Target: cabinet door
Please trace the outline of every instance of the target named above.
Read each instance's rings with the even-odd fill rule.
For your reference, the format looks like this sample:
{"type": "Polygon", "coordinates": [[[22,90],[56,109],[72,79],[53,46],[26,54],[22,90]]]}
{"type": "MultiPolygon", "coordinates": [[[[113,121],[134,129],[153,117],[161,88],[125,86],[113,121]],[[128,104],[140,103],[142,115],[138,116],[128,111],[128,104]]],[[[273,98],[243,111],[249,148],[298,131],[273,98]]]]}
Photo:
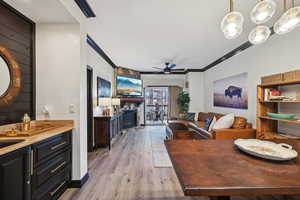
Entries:
{"type": "Polygon", "coordinates": [[[29,152],[29,148],[23,148],[25,149],[18,150],[0,157],[0,200],[29,200],[30,196],[30,180],[29,167],[30,163],[28,158],[29,152]]]}

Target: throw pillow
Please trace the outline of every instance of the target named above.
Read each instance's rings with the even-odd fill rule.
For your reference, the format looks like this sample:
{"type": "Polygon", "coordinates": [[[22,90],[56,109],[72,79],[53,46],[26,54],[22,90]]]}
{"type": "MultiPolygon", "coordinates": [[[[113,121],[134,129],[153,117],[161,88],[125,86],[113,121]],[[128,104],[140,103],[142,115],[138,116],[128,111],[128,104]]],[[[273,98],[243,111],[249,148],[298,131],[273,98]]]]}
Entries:
{"type": "Polygon", "coordinates": [[[237,129],[242,129],[246,128],[247,123],[247,119],[243,117],[235,117],[235,120],[233,124],[232,128],[237,129]]]}
{"type": "Polygon", "coordinates": [[[212,122],[211,122],[209,127],[208,130],[208,131],[212,131],[215,124],[217,120],[215,116],[214,115],[212,122]]]}
{"type": "Polygon", "coordinates": [[[195,119],[195,114],[197,113],[187,113],[186,118],[186,120],[190,121],[194,121],[195,119]]]}
{"type": "Polygon", "coordinates": [[[207,113],[201,112],[199,112],[198,117],[198,121],[207,121],[205,120],[211,116],[207,113]]]}
{"type": "Polygon", "coordinates": [[[217,130],[220,129],[224,129],[231,128],[234,122],[234,114],[232,113],[227,115],[226,115],[222,117],[214,124],[213,129],[217,130]]]}
{"type": "Polygon", "coordinates": [[[211,123],[213,121],[213,117],[206,119],[204,129],[208,131],[211,123]]]}

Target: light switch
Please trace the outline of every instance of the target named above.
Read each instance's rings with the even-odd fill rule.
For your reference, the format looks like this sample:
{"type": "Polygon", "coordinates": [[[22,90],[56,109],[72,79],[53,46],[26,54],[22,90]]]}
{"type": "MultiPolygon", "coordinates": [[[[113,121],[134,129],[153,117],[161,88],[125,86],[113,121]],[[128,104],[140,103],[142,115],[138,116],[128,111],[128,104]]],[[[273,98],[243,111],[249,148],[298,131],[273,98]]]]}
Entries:
{"type": "Polygon", "coordinates": [[[75,114],[75,105],[74,104],[70,104],[69,107],[69,113],[73,114],[74,112],[75,114]]]}
{"type": "Polygon", "coordinates": [[[44,107],[43,105],[42,113],[45,115],[49,115],[50,113],[49,108],[45,105],[44,107]]]}

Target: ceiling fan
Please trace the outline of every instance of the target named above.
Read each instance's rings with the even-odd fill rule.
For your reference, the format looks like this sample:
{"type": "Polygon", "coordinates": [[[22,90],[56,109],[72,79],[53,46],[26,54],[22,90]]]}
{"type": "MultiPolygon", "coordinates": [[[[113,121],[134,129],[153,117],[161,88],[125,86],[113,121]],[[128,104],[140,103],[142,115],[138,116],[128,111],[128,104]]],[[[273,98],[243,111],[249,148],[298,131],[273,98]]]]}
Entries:
{"type": "Polygon", "coordinates": [[[177,65],[176,64],[172,64],[168,62],[167,63],[166,61],[165,66],[164,68],[153,67],[154,69],[158,69],[163,71],[161,72],[168,74],[166,73],[179,72],[184,72],[187,70],[185,69],[175,69],[177,65]]]}

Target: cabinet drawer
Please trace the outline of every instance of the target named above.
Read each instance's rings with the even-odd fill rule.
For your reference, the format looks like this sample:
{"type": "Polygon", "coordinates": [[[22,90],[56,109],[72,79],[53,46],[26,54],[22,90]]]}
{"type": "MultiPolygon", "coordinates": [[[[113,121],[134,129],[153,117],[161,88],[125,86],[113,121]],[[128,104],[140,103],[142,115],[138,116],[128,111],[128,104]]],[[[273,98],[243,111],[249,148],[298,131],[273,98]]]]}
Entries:
{"type": "Polygon", "coordinates": [[[70,179],[70,166],[69,164],[66,168],[55,175],[46,182],[35,191],[33,195],[33,200],[49,200],[58,199],[58,198],[61,194],[67,187],[69,183],[70,179]]]}
{"type": "Polygon", "coordinates": [[[33,179],[32,183],[33,188],[37,188],[47,180],[51,177],[58,173],[70,164],[71,158],[71,153],[68,149],[68,151],[62,152],[62,153],[47,161],[41,165],[36,169],[34,171],[33,179]]]}
{"type": "Polygon", "coordinates": [[[35,167],[43,161],[43,159],[48,159],[50,158],[48,157],[53,155],[60,150],[64,149],[65,148],[70,145],[71,141],[71,134],[70,132],[66,132],[42,142],[33,145],[34,155],[35,167]]]}

